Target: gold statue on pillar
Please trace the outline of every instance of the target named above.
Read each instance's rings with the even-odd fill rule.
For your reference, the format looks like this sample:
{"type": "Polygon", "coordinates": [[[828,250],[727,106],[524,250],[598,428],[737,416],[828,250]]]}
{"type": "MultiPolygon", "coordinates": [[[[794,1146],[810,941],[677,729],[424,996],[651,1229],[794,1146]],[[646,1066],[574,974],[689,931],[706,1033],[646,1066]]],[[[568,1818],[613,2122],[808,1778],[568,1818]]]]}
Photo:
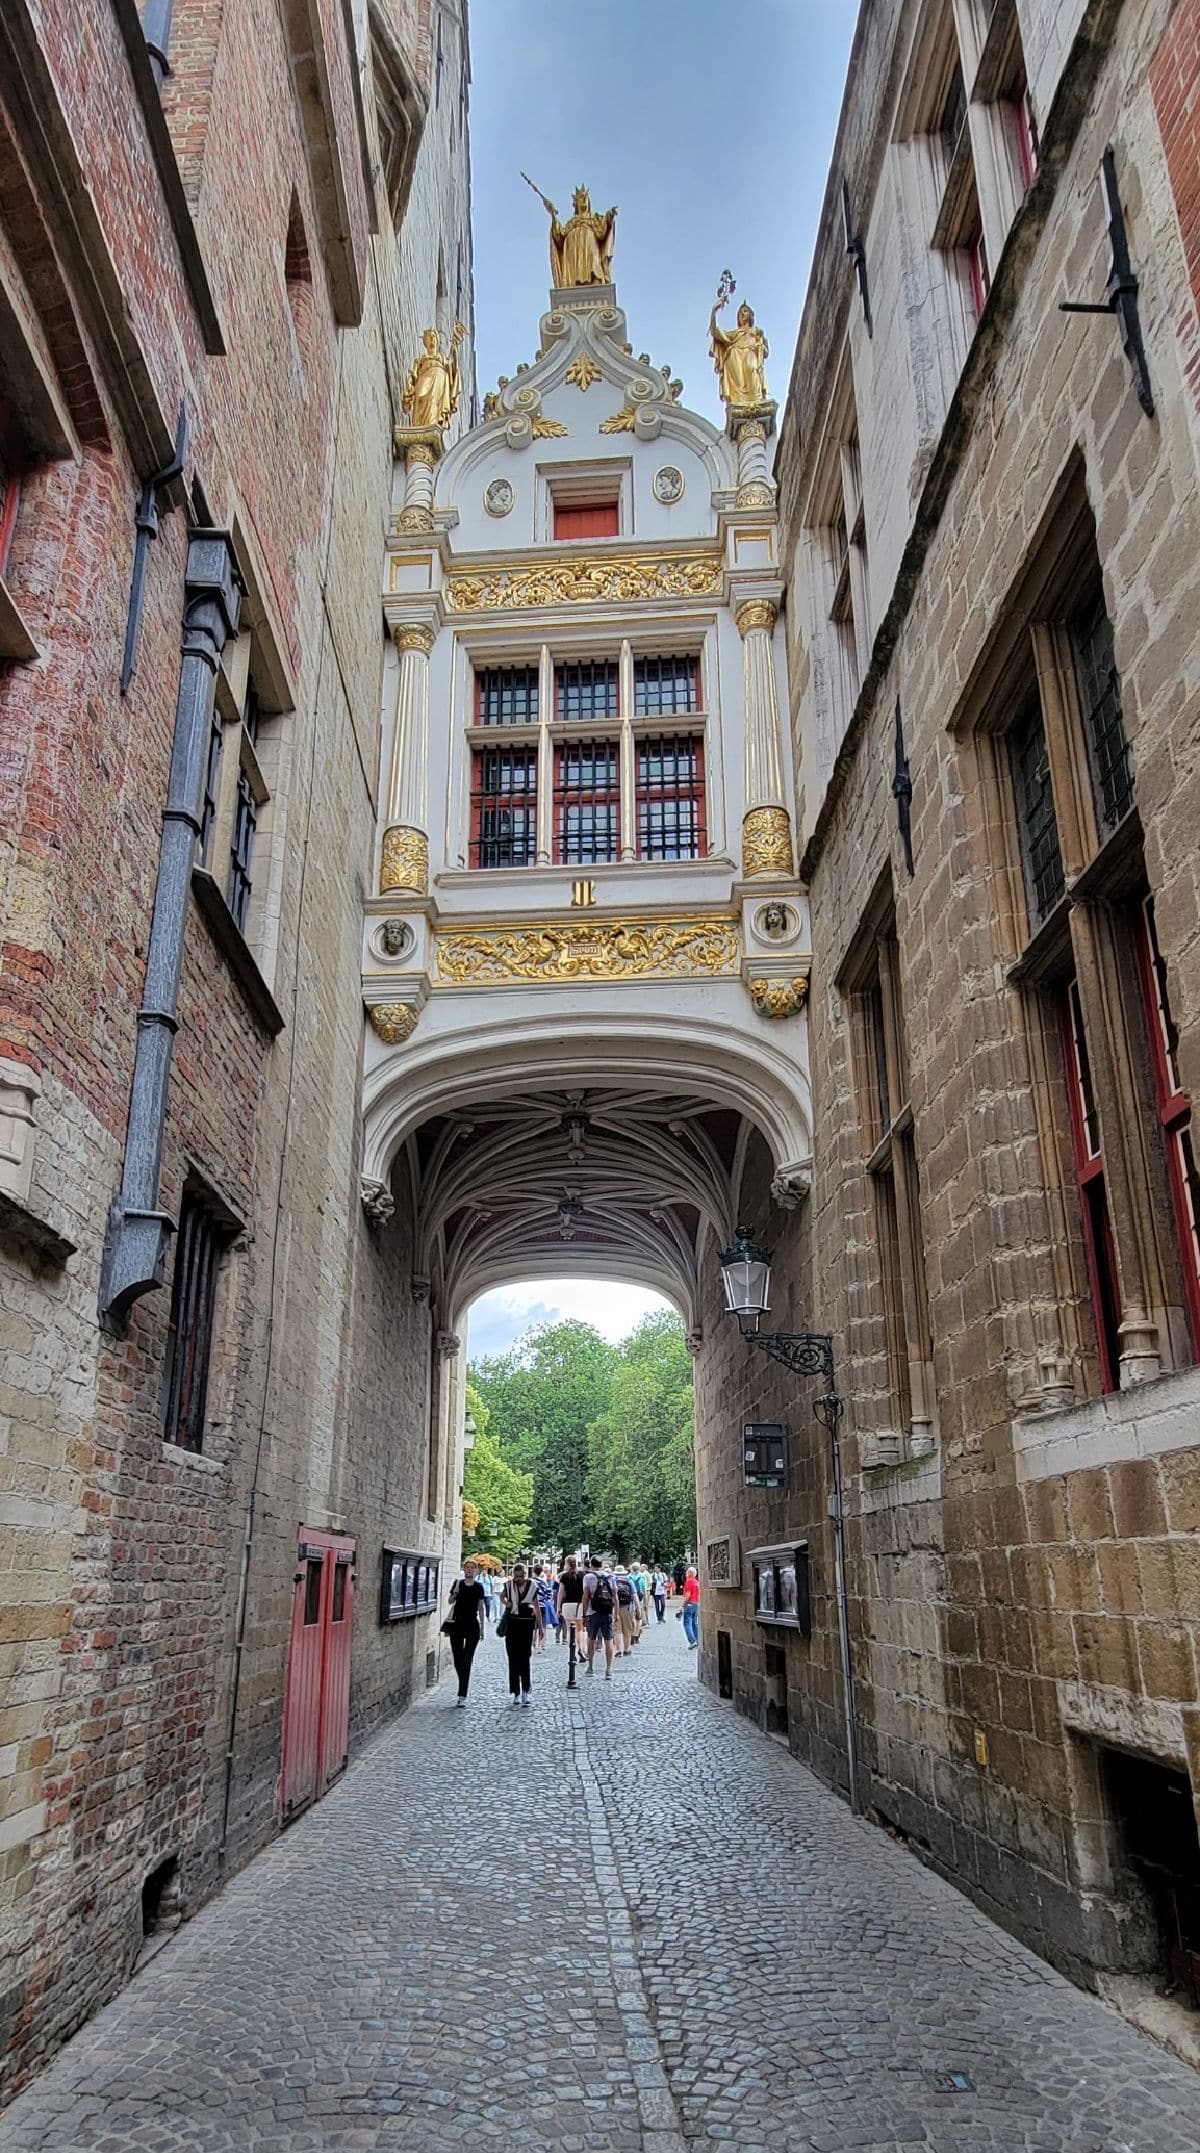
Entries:
{"type": "Polygon", "coordinates": [[[457,410],[461,392],[461,379],[458,361],[458,348],[466,334],[465,324],[456,322],[447,350],[443,350],[438,331],[431,326],[422,333],[422,349],[411,368],[402,398],[402,407],[413,429],[444,430],[457,410]]]}
{"type": "Polygon", "coordinates": [[[726,269],[722,274],[710,318],[710,351],[714,361],[722,400],[728,407],[753,408],[769,401],[764,368],[770,350],[765,335],[756,327],[753,309],[744,303],[738,308],[736,329],[721,329],[716,316],[724,308],[736,287],[730,272],[726,269]]]}
{"type": "Polygon", "coordinates": [[[527,183],[539,197],[551,218],[550,245],[552,284],[557,288],[577,288],[611,283],[612,277],[612,259],[615,241],[616,205],[601,214],[592,212],[589,190],[581,185],[573,194],[573,214],[565,224],[560,222],[556,205],[522,172],[527,183]]]}

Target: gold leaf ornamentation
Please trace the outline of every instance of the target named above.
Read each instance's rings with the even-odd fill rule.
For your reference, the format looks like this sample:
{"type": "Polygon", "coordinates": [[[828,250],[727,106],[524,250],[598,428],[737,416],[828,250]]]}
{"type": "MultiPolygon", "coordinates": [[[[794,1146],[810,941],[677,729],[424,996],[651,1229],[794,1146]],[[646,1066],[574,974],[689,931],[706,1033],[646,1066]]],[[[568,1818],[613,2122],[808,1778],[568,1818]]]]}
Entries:
{"type": "Polygon", "coordinates": [[[772,508],[775,503],[775,496],[770,482],[760,479],[753,479],[738,488],[735,497],[735,507],[739,509],[754,508],[772,508]]]}
{"type": "Polygon", "coordinates": [[[433,513],[429,507],[419,504],[404,506],[394,517],[394,528],[401,533],[433,532],[434,527],[433,513]]]}
{"type": "Polygon", "coordinates": [[[722,564],[718,557],[627,556],[614,558],[577,559],[530,569],[497,569],[476,575],[451,577],[444,588],[449,608],[459,611],[511,610],[592,602],[624,602],[640,599],[684,598],[710,596],[721,588],[722,564]]]}
{"type": "Polygon", "coordinates": [[[774,630],[778,611],[774,601],[763,599],[744,600],[736,609],[736,622],[740,634],[744,637],[753,629],[774,630]]]}
{"type": "Polygon", "coordinates": [[[602,434],[610,435],[634,430],[636,414],[634,409],[625,407],[601,423],[598,430],[602,434]]]}
{"type": "Polygon", "coordinates": [[[582,350],[565,374],[565,380],[577,386],[581,391],[585,391],[593,383],[601,379],[602,371],[596,363],[589,352],[582,350]]]}
{"type": "Polygon", "coordinates": [[[420,1012],[411,1002],[373,1004],[368,1012],[371,1025],[377,1036],[384,1043],[390,1045],[405,1042],[415,1029],[420,1012]]]}
{"type": "Polygon", "coordinates": [[[565,423],[552,418],[538,416],[531,421],[533,437],[538,439],[567,437],[568,429],[565,423]]]}
{"type": "Polygon", "coordinates": [[[385,830],[382,847],[380,877],[380,892],[399,889],[426,894],[428,887],[428,839],[424,832],[408,826],[394,825],[385,830]]]}
{"type": "Polygon", "coordinates": [[[786,809],[774,805],[751,810],[743,817],[742,850],[744,872],[747,877],[770,874],[792,875],[793,857],[790,820],[786,809]]]}
{"type": "Polygon", "coordinates": [[[756,978],[749,982],[750,998],[757,1013],[766,1019],[779,1020],[798,1014],[807,1000],[808,983],[806,978],[800,977],[790,980],[756,978]]]}
{"type": "Polygon", "coordinates": [[[498,985],[542,980],[557,983],[567,981],[712,977],[736,972],[739,959],[738,922],[722,916],[687,920],[578,921],[569,924],[481,930],[451,929],[436,936],[436,966],[440,981],[458,985],[498,985]]]}
{"type": "Polygon", "coordinates": [[[398,652],[416,651],[428,657],[432,651],[435,638],[434,632],[429,626],[419,623],[400,623],[393,627],[392,638],[398,652]]]}

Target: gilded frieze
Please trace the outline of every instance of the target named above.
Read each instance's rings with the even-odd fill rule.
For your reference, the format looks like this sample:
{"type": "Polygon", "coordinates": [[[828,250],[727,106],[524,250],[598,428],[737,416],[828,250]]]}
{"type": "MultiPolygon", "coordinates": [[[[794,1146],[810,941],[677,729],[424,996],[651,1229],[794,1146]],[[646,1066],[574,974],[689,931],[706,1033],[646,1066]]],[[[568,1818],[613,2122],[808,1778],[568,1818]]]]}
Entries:
{"type": "Polygon", "coordinates": [[[576,559],[524,569],[500,569],[449,578],[445,594],[450,608],[459,611],[513,610],[593,602],[621,602],[710,596],[721,589],[722,562],[715,556],[629,556],[613,558],[576,559]]]}
{"type": "Polygon", "coordinates": [[[737,921],[726,917],[690,919],[586,922],[474,930],[454,928],[435,937],[437,977],[443,983],[458,985],[500,985],[524,982],[605,981],[652,978],[704,978],[736,972],[741,954],[737,921]]]}

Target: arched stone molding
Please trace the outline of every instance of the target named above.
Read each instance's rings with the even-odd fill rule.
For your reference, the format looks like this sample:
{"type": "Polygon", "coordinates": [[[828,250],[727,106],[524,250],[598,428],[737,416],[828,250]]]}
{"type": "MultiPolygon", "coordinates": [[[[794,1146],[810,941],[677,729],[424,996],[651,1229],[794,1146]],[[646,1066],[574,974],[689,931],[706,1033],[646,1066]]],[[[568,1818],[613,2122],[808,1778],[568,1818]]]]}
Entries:
{"type": "Polygon", "coordinates": [[[700,1329],[690,1314],[687,1299],[672,1274],[642,1260],[634,1250],[617,1270],[611,1259],[576,1250],[563,1250],[548,1268],[532,1271],[526,1255],[494,1258],[460,1288],[461,1298],[450,1306],[450,1320],[455,1330],[466,1337],[470,1307],[481,1295],[501,1287],[523,1283],[538,1276],[638,1285],[662,1295],[677,1311],[691,1331],[700,1329]]]}
{"type": "Polygon", "coordinates": [[[688,1094],[735,1110],[760,1128],[777,1170],[793,1169],[811,1157],[811,1095],[806,1072],[768,1037],[724,1031],[695,1017],[662,1017],[651,1031],[642,1018],[560,1011],[518,1021],[499,1010],[494,1018],[445,1035],[416,1033],[401,1061],[389,1056],[368,1071],[364,1081],[364,1176],[387,1183],[392,1163],[407,1137],[425,1122],[450,1111],[514,1093],[625,1088],[677,1098],[688,1094]]]}

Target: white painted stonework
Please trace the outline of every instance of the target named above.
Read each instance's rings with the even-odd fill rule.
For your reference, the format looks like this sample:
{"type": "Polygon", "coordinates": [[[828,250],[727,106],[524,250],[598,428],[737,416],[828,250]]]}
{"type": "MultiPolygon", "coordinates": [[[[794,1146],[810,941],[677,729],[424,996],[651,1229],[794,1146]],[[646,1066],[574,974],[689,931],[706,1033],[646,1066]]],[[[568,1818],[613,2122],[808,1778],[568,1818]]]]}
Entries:
{"type": "MultiPolygon", "coordinates": [[[[796,879],[780,571],[773,489],[765,479],[765,430],[740,445],[676,400],[668,372],[632,355],[614,290],[552,293],[535,360],[486,401],[484,419],[433,460],[430,504],[428,448],[402,437],[382,587],[389,642],[384,675],[380,847],[363,923],[363,994],[366,1007],[364,1188],[372,1217],[406,1146],[431,1270],[449,1323],[474,1292],[530,1269],[530,1253],[552,1253],[572,1161],[549,1146],[541,1198],[530,1130],[520,1154],[532,1193],[521,1232],[513,1215],[443,1232],[425,1161],[415,1164],[415,1133],[436,1118],[507,1100],[586,1094],[599,1119],[584,1165],[599,1172],[600,1122],[617,1099],[654,1095],[661,1123],[662,1211],[631,1221],[634,1190],[589,1183],[571,1268],[614,1272],[602,1215],[625,1228],[619,1270],[668,1292],[694,1323],[701,1248],[732,1229],[737,1196],[733,1147],[716,1162],[696,1113],[730,1111],[766,1137],[782,1201],[795,1202],[806,1190],[812,1136],[805,1012],[810,935],[804,895],[796,879]],[[706,839],[702,857],[657,862],[638,857],[637,739],[658,731],[703,735],[706,839]],[[539,756],[535,860],[524,866],[484,867],[472,859],[472,764],[479,751],[523,745],[539,756]],[[621,788],[618,856],[594,865],[566,858],[554,786],[557,749],[569,740],[619,736],[621,788]],[[635,718],[635,665],[644,656],[698,660],[700,709],[685,720],[635,718]],[[498,666],[536,669],[540,724],[527,729],[476,725],[476,674],[498,666]],[[604,660],[619,667],[619,718],[557,723],[555,667],[604,660]],[[554,539],[555,505],[617,503],[617,536],[554,539]],[[522,937],[517,970],[462,973],[461,936],[522,937]],[[764,861],[759,834],[764,816],[776,850],[764,861]],[[700,1133],[684,1142],[671,1128],[690,1119],[700,1133]],[[735,505],[740,484],[755,505],[735,505]]],[[[567,1108],[540,1120],[560,1129],[567,1108]]]]}

